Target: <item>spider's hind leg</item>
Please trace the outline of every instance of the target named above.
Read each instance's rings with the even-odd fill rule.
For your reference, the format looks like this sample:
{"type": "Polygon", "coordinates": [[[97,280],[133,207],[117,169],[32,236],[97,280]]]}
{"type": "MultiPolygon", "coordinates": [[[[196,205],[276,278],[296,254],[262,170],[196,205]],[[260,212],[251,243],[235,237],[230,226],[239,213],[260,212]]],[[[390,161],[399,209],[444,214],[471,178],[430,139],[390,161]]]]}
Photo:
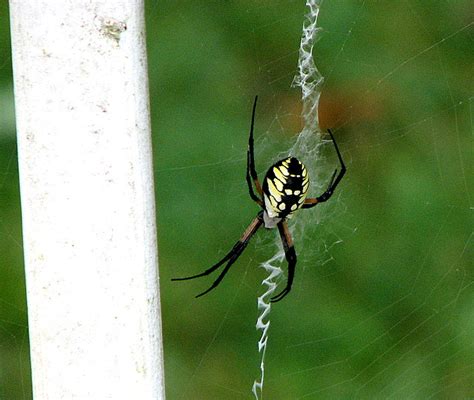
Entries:
{"type": "Polygon", "coordinates": [[[258,178],[255,166],[254,153],[254,128],[256,108],[258,97],[256,95],[253,107],[249,139],[247,154],[247,165],[246,178],[249,190],[249,194],[252,199],[263,208],[263,203],[262,199],[258,197],[253,188],[252,181],[260,197],[262,197],[263,193],[261,184],[258,178]]]}
{"type": "Polygon", "coordinates": [[[340,170],[336,169],[333,174],[329,182],[328,186],[326,190],[323,194],[318,197],[314,198],[307,198],[304,203],[302,207],[304,209],[311,208],[315,206],[320,203],[325,202],[330,199],[339,183],[342,179],[346,171],[346,167],[343,160],[339,149],[332,133],[330,129],[326,130],[329,134],[334,145],[338,159],[340,163],[340,170]]]}

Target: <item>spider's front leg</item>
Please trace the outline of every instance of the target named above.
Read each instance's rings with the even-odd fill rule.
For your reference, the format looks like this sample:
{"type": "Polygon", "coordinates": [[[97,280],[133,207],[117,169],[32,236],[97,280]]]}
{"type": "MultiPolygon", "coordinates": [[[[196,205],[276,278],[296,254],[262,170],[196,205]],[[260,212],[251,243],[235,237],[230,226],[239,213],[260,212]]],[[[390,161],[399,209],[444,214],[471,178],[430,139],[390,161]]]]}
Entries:
{"type": "Polygon", "coordinates": [[[197,295],[196,297],[201,297],[218,286],[233,264],[243,252],[252,236],[254,235],[263,223],[263,211],[261,211],[248,227],[229,253],[217,263],[203,272],[192,276],[181,278],[173,278],[172,281],[176,281],[193,279],[208,275],[219,268],[222,264],[227,263],[223,270],[211,286],[205,291],[197,295]]]}
{"type": "Polygon", "coordinates": [[[292,239],[287,224],[284,220],[278,224],[278,228],[283,245],[286,258],[288,265],[288,273],[287,284],[284,290],[277,295],[271,298],[271,303],[277,302],[281,300],[290,292],[292,285],[294,277],[297,258],[292,239]]]}

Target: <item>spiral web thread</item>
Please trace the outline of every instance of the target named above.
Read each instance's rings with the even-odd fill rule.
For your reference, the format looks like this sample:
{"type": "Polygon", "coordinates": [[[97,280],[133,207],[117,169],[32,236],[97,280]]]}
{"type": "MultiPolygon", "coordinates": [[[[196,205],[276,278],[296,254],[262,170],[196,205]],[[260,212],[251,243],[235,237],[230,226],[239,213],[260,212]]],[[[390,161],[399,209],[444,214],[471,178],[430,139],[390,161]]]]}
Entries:
{"type": "MultiPolygon", "coordinates": [[[[296,155],[305,154],[308,158],[317,159],[321,141],[319,133],[318,113],[317,113],[320,94],[320,88],[323,82],[323,78],[316,67],[313,58],[313,48],[320,30],[317,26],[317,20],[322,0],[307,0],[306,5],[309,9],[305,17],[299,51],[298,72],[293,81],[292,86],[301,88],[303,109],[302,114],[304,125],[289,153],[296,155]]],[[[265,370],[265,357],[270,321],[269,316],[271,309],[271,304],[269,300],[272,296],[276,288],[275,280],[282,275],[282,270],[274,264],[280,264],[284,258],[284,253],[280,246],[278,252],[271,258],[261,265],[269,275],[262,281],[262,285],[268,289],[257,299],[259,314],[256,325],[256,329],[262,331],[258,346],[258,350],[261,355],[260,364],[260,379],[253,382],[252,392],[257,400],[263,399],[263,389],[265,370]]],[[[313,168],[309,165],[310,175],[313,168]]]]}

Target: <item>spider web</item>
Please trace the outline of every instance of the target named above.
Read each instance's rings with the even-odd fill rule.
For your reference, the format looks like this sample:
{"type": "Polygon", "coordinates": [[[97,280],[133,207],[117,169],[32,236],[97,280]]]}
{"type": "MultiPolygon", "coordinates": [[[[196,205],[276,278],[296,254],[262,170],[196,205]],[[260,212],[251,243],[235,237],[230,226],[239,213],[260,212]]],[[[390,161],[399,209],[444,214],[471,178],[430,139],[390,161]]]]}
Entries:
{"type": "MultiPolygon", "coordinates": [[[[361,0],[323,1],[318,19],[319,39],[314,48],[317,67],[325,78],[319,106],[320,129],[332,128],[349,171],[328,203],[297,214],[290,224],[299,261],[291,294],[272,307],[271,335],[267,343],[264,399],[464,399],[474,396],[472,373],[474,362],[473,270],[472,265],[473,223],[472,153],[473,107],[472,63],[473,27],[470,2],[373,2],[361,0]]],[[[305,124],[300,89],[291,86],[297,71],[303,19],[308,10],[303,0],[248,2],[152,2],[147,5],[151,96],[154,123],[160,262],[167,389],[168,399],[248,399],[260,365],[254,322],[259,313],[254,303],[264,290],[259,282],[267,276],[258,266],[275,255],[278,232],[261,230],[217,289],[196,301],[193,296],[209,286],[213,278],[171,284],[170,278],[202,271],[228,252],[257,211],[248,197],[245,181],[246,145],[253,97],[259,95],[256,125],[256,165],[261,178],[267,167],[290,151],[311,169],[310,196],[321,194],[338,163],[331,142],[316,134],[297,140],[305,124]]],[[[5,2],[1,7],[0,121],[0,399],[30,399],[31,394],[21,238],[18,178],[5,2]]],[[[285,285],[286,263],[275,263],[284,273],[275,283],[285,285]]]]}
{"type": "MultiPolygon", "coordinates": [[[[316,66],[313,57],[313,50],[317,37],[318,30],[317,23],[321,2],[317,0],[307,0],[306,5],[308,9],[303,26],[299,52],[298,67],[298,74],[294,77],[293,86],[301,87],[302,97],[302,117],[304,121],[304,125],[289,153],[297,158],[299,154],[312,155],[311,159],[317,159],[320,142],[320,135],[318,123],[318,107],[320,95],[320,89],[323,79],[316,66]]],[[[264,293],[257,300],[258,308],[261,312],[257,319],[256,329],[261,331],[261,337],[258,343],[258,350],[261,354],[260,369],[260,378],[254,381],[252,392],[257,400],[263,398],[263,392],[265,369],[265,357],[269,335],[271,304],[270,300],[277,286],[274,280],[281,277],[282,271],[279,267],[284,257],[284,253],[280,245],[280,248],[276,254],[267,261],[261,264],[264,270],[268,273],[268,277],[262,281],[262,286],[266,287],[264,293]]],[[[310,176],[314,177],[316,170],[312,163],[308,168],[310,172],[310,176]]]]}

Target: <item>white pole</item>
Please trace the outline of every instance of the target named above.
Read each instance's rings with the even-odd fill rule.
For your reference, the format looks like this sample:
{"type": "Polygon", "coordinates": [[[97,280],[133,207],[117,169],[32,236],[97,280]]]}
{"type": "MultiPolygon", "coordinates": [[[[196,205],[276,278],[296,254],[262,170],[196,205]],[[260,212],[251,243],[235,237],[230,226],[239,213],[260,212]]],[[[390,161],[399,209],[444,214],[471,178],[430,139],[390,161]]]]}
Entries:
{"type": "Polygon", "coordinates": [[[154,196],[150,132],[143,0],[10,0],[18,141],[33,385],[35,400],[52,399],[164,399],[163,359],[158,282],[154,196]]]}

